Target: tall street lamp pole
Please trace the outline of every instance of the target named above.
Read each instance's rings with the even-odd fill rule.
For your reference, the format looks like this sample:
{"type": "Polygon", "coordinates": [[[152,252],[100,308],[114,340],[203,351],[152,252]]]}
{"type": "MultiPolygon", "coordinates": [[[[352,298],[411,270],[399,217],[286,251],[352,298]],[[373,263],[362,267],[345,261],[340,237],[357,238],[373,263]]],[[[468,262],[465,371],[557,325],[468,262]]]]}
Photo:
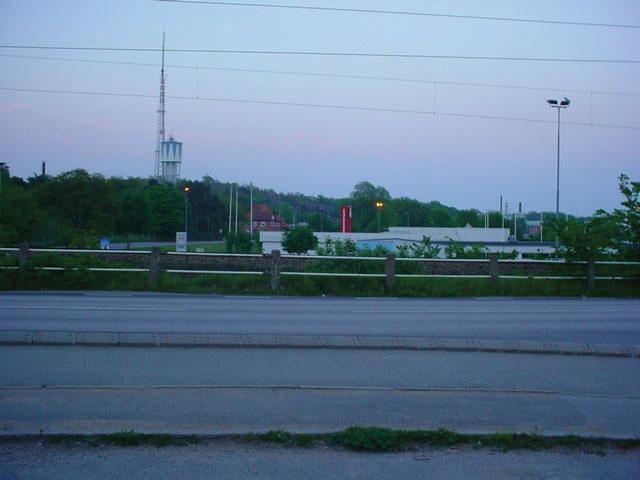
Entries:
{"type": "Polygon", "coordinates": [[[375,204],[375,206],[377,210],[377,223],[378,228],[377,229],[379,234],[381,226],[381,221],[380,214],[381,210],[384,206],[384,203],[381,201],[376,201],[375,204]]]}
{"type": "Polygon", "coordinates": [[[185,186],[183,190],[184,190],[184,229],[186,235],[188,231],[188,193],[190,190],[190,186],[185,186]]]}
{"type": "MultiPolygon", "coordinates": [[[[551,108],[557,108],[557,171],[556,206],[556,220],[559,220],[559,201],[560,195],[559,191],[560,171],[560,110],[568,107],[571,102],[566,96],[564,99],[560,101],[553,99],[548,99],[547,102],[551,108]]],[[[559,247],[559,237],[556,231],[555,247],[556,245],[556,255],[559,247]]]]}

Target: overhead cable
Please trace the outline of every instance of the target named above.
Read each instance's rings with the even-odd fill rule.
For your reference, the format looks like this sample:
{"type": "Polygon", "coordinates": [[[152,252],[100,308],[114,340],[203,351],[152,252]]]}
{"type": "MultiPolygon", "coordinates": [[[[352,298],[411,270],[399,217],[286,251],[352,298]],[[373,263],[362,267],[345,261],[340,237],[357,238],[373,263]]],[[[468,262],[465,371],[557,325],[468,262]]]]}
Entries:
{"type": "MultiPolygon", "coordinates": [[[[303,56],[354,57],[386,58],[423,59],[466,60],[491,61],[502,61],[572,63],[600,63],[623,64],[639,64],[640,60],[634,59],[581,58],[528,57],[504,56],[441,55],[429,54],[384,53],[362,52],[314,51],[274,50],[238,50],[216,49],[164,49],[168,53],[225,54],[303,56]]],[[[11,45],[0,45],[0,49],[24,49],[62,51],[100,51],[148,53],[160,53],[163,49],[155,48],[123,47],[88,47],[41,45],[11,45]]]]}
{"type": "Polygon", "coordinates": [[[180,4],[205,5],[283,9],[305,10],[310,11],[321,11],[341,13],[354,13],[377,14],[430,17],[471,20],[530,23],[590,27],[616,28],[633,29],[640,29],[640,25],[573,21],[510,17],[449,14],[414,11],[367,9],[359,8],[328,7],[320,6],[285,4],[236,2],[224,1],[190,0],[152,0],[158,2],[180,4]]]}
{"type": "MultiPolygon", "coordinates": [[[[465,118],[499,120],[551,124],[557,124],[552,120],[547,120],[517,117],[436,111],[377,107],[345,105],[310,103],[277,101],[214,97],[192,96],[166,96],[171,99],[218,102],[297,107],[361,111],[370,111],[388,113],[397,113],[465,118]]],[[[85,95],[110,97],[149,98],[156,99],[158,95],[120,92],[105,92],[70,90],[36,89],[0,87],[0,91],[13,92],[85,95]]],[[[640,130],[640,126],[619,125],[598,123],[563,121],[563,124],[581,126],[621,129],[640,130]]]]}
{"type": "MultiPolygon", "coordinates": [[[[442,85],[480,87],[493,88],[516,89],[535,91],[556,91],[570,93],[578,93],[607,95],[640,96],[640,92],[628,92],[566,88],[501,84],[474,82],[450,81],[424,79],[353,74],[347,74],[320,72],[307,72],[284,70],[241,68],[220,67],[197,65],[165,64],[165,67],[184,69],[222,71],[246,73],[260,73],[284,75],[337,78],[394,82],[401,82],[427,84],[431,85],[435,84],[442,85]]],[[[0,57],[13,58],[72,62],[154,67],[158,68],[160,64],[154,63],[134,62],[56,57],[22,55],[0,54],[0,57]]]]}

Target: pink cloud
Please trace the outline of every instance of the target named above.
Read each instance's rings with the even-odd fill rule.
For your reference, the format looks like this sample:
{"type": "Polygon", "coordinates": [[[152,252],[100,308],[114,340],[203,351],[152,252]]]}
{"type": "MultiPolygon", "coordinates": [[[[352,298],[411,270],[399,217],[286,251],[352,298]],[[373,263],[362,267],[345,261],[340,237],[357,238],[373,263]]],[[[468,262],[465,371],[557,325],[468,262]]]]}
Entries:
{"type": "Polygon", "coordinates": [[[6,113],[21,110],[26,109],[31,107],[31,104],[27,103],[12,103],[6,105],[0,106],[0,113],[6,113]]]}

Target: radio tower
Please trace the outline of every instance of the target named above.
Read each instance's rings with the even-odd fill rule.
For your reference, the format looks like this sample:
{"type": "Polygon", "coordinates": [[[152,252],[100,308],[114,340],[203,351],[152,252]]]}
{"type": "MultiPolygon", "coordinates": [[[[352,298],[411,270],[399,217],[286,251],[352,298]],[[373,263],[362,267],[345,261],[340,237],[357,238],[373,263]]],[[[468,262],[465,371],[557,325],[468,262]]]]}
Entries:
{"type": "Polygon", "coordinates": [[[164,70],[165,48],[165,32],[163,32],[162,57],[162,61],[160,83],[160,89],[158,113],[157,136],[155,155],[155,178],[161,178],[161,165],[160,161],[162,142],[165,142],[165,77],[164,70]]]}

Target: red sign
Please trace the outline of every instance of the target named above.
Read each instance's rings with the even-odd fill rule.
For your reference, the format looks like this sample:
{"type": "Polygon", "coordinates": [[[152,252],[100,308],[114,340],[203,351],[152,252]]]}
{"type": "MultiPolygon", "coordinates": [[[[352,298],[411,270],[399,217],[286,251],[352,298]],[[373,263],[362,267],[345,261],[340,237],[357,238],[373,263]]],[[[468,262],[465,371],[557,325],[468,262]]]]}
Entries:
{"type": "Polygon", "coordinates": [[[352,232],[352,205],[344,205],[340,207],[340,218],[341,232],[346,233],[352,232]]]}

